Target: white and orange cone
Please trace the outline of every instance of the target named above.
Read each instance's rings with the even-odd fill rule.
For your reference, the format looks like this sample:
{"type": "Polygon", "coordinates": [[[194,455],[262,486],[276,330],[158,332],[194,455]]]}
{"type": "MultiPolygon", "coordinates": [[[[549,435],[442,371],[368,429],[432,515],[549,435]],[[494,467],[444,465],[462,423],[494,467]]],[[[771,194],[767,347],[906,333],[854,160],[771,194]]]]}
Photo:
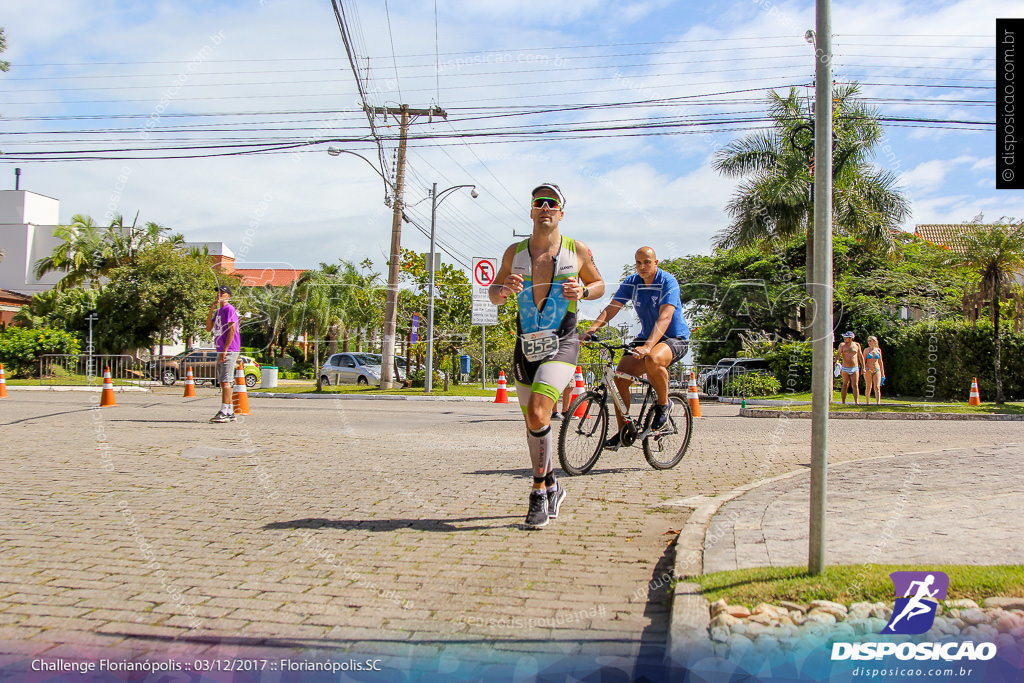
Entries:
{"type": "Polygon", "coordinates": [[[699,394],[695,375],[692,371],[687,390],[687,398],[691,411],[693,417],[698,418],[702,417],[700,409],[699,394]]]}
{"type": "Polygon", "coordinates": [[[504,372],[500,371],[499,375],[498,386],[494,403],[509,403],[507,391],[507,385],[504,372]]]}
{"type": "Polygon", "coordinates": [[[188,366],[183,397],[196,397],[195,384],[192,368],[188,366]]]}
{"type": "MultiPolygon", "coordinates": [[[[575,377],[575,386],[573,390],[571,400],[574,401],[584,393],[584,380],[580,366],[576,366],[575,377]]],[[[573,413],[573,417],[581,418],[585,416],[586,412],[586,404],[582,401],[573,413]]]]}
{"type": "Polygon", "coordinates": [[[977,381],[976,377],[973,379],[970,391],[969,405],[976,406],[980,406],[981,404],[979,387],[977,381]]]}
{"type": "Polygon", "coordinates": [[[104,373],[104,382],[101,395],[100,407],[116,407],[117,405],[115,399],[113,386],[109,366],[106,366],[104,373]]]}
{"type": "Polygon", "coordinates": [[[235,383],[233,397],[233,409],[235,415],[250,415],[247,393],[242,362],[238,361],[235,374],[235,383]]]}
{"type": "Polygon", "coordinates": [[[8,396],[6,388],[6,382],[3,364],[0,364],[0,398],[7,398],[8,396]]]}

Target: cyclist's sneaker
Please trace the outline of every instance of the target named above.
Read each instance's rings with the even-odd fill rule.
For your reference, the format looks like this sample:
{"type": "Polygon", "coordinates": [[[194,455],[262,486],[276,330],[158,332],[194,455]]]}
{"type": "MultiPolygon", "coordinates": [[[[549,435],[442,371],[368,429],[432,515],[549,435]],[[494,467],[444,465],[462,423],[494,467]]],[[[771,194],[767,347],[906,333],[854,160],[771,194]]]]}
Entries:
{"type": "Polygon", "coordinates": [[[604,443],[604,448],[613,451],[617,450],[620,446],[620,438],[619,433],[615,433],[612,437],[608,438],[604,443]]]}
{"type": "Polygon", "coordinates": [[[539,528],[547,525],[549,521],[548,506],[548,499],[545,489],[537,490],[531,492],[529,502],[529,510],[524,523],[527,528],[539,528]]]}
{"type": "Polygon", "coordinates": [[[559,420],[563,417],[562,416],[558,411],[553,411],[550,418],[552,420],[559,420]]]}
{"type": "Polygon", "coordinates": [[[662,427],[667,423],[671,406],[667,405],[654,404],[653,418],[650,426],[652,430],[660,429],[662,427]]]}
{"type": "Polygon", "coordinates": [[[225,423],[234,421],[234,416],[227,414],[222,411],[218,411],[216,415],[212,418],[210,420],[211,423],[225,423]]]}
{"type": "Polygon", "coordinates": [[[560,506],[566,495],[566,491],[559,481],[556,481],[555,485],[546,489],[548,501],[548,514],[549,518],[554,519],[558,517],[560,506]]]}

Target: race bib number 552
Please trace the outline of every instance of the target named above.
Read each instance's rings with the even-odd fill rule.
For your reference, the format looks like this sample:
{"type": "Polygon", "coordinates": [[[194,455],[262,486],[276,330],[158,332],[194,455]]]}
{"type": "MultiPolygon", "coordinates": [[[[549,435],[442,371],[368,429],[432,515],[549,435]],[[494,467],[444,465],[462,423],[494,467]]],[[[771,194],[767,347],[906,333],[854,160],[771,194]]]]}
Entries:
{"type": "Polygon", "coordinates": [[[557,336],[554,330],[543,330],[538,332],[524,333],[521,337],[521,344],[524,357],[529,361],[536,361],[551,357],[558,349],[559,345],[557,336]]]}

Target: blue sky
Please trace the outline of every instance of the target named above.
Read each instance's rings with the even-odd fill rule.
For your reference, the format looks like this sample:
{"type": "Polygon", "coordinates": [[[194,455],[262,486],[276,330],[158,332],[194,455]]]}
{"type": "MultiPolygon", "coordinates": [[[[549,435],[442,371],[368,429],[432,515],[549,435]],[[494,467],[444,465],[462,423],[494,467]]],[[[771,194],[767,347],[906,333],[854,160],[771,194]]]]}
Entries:
{"type": "MultiPolygon", "coordinates": [[[[640,244],[651,244],[662,259],[710,251],[709,239],[728,222],[723,210],[736,184],[710,170],[714,150],[755,126],[765,110],[763,88],[811,84],[814,57],[802,34],[814,25],[813,2],[734,0],[705,4],[653,0],[632,2],[438,1],[436,21],[432,2],[342,2],[369,99],[376,106],[444,107],[449,120],[416,121],[414,133],[451,137],[410,142],[406,203],[421,229],[430,227],[426,187],[476,183],[481,197],[455,192],[438,211],[438,233],[449,263],[468,263],[473,256],[494,256],[530,226],[527,207],[529,188],[546,179],[560,184],[568,199],[563,232],[588,242],[606,279],[615,280],[640,244]],[[670,116],[692,124],[711,117],[732,123],[687,128],[687,134],[571,139],[567,136],[459,137],[485,128],[654,122],[670,116]],[[655,107],[649,100],[686,97],[655,107]]],[[[315,266],[320,261],[371,259],[382,272],[392,226],[383,182],[370,166],[351,155],[328,156],[326,142],[279,153],[182,159],[126,159],[42,162],[26,153],[136,148],[123,156],[153,156],[160,145],[197,146],[365,137],[369,134],[330,0],[129,3],[110,0],[52,0],[8,5],[0,22],[6,32],[11,71],[0,76],[1,187],[13,188],[15,166],[22,168],[22,188],[60,199],[62,221],[82,212],[102,221],[110,211],[166,225],[193,241],[223,241],[249,265],[315,266]]],[[[871,2],[834,3],[835,77],[872,83],[863,90],[886,117],[993,122],[994,20],[1003,11],[994,0],[871,2]]],[[[875,160],[897,174],[912,200],[913,216],[907,225],[1024,215],[1020,192],[994,190],[994,130],[990,125],[887,128],[887,146],[875,160]]],[[[402,245],[423,253],[428,243],[420,228],[404,225],[402,245]]],[[[339,146],[377,160],[374,144],[348,141],[339,146]]],[[[393,135],[398,125],[377,118],[378,130],[393,135]]],[[[395,145],[387,143],[384,156],[390,163],[395,145]]]]}

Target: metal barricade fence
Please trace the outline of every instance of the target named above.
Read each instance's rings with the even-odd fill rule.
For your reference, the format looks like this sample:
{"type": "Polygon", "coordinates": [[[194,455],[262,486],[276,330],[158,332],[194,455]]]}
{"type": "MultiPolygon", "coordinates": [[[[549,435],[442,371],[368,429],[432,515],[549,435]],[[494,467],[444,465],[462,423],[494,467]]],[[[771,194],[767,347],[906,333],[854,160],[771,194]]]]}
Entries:
{"type": "Polygon", "coordinates": [[[103,385],[105,369],[109,368],[113,385],[135,385],[139,386],[152,384],[139,360],[130,355],[82,354],[48,354],[42,356],[40,360],[39,381],[42,386],[99,386],[103,385]]]}

